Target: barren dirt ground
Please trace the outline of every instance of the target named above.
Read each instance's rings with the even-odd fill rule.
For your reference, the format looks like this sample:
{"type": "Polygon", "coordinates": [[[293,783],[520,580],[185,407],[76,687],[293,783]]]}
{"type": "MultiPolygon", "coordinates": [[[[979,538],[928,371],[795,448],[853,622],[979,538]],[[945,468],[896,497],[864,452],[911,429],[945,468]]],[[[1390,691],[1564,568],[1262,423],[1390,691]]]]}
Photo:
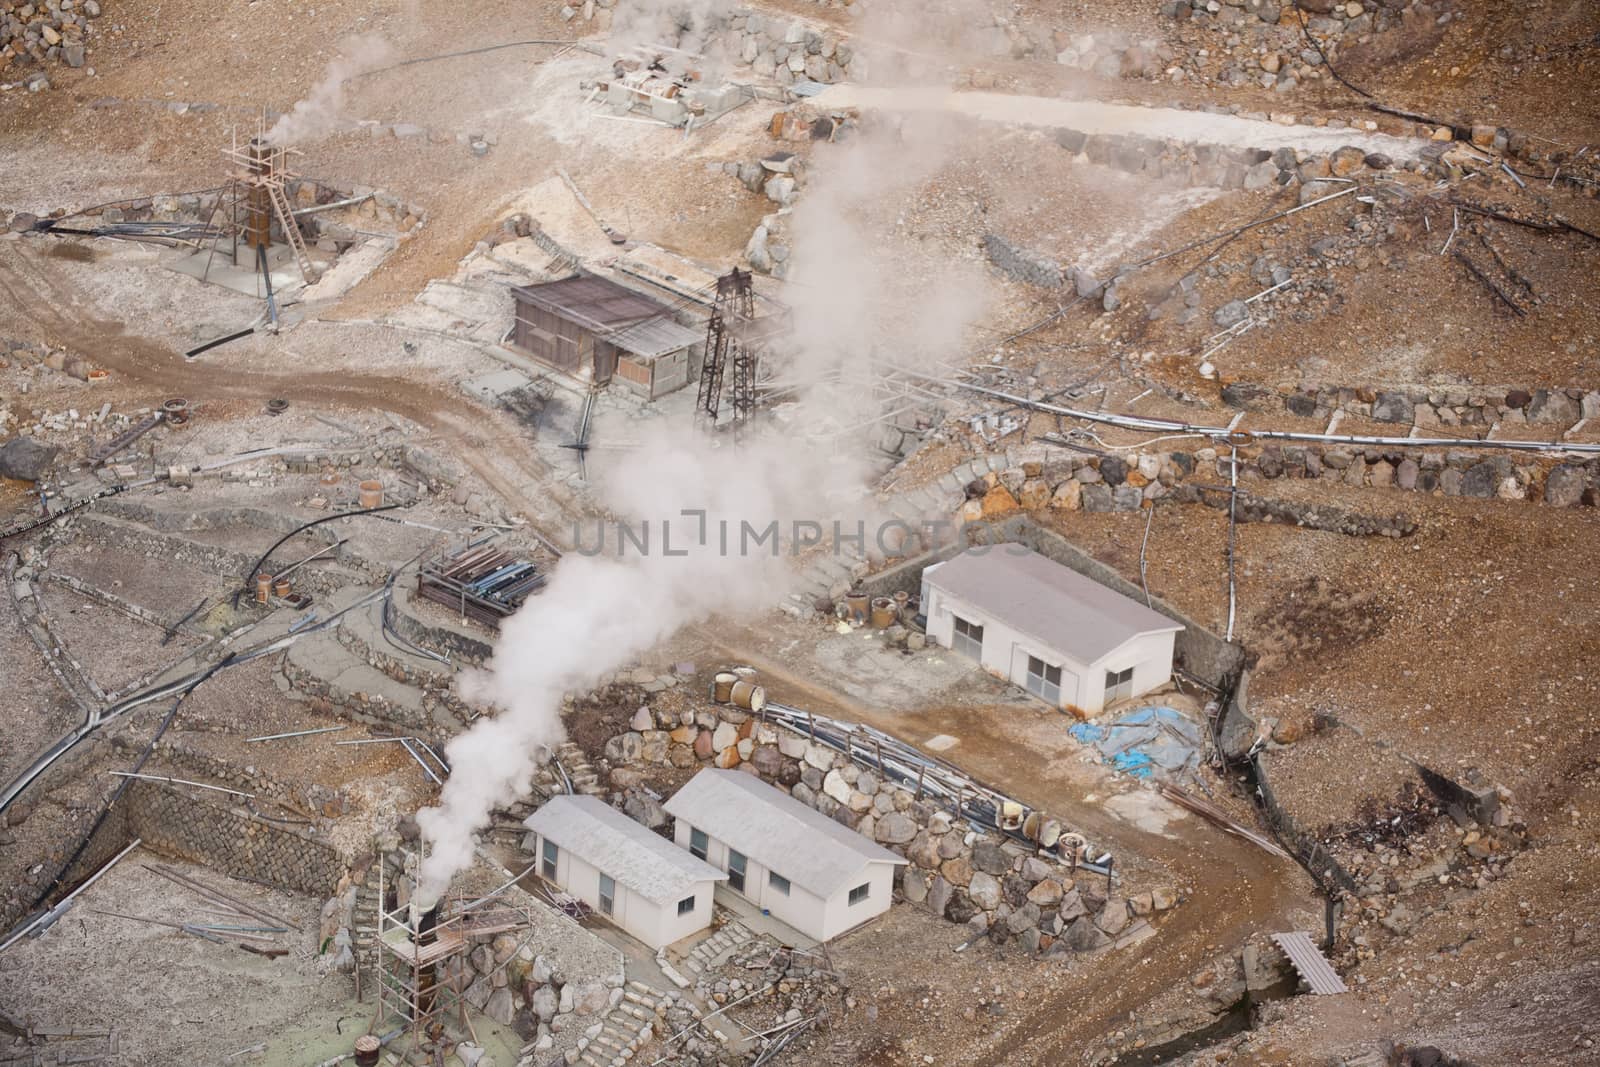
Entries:
{"type": "MultiPolygon", "coordinates": [[[[1372,99],[1443,122],[1513,126],[1569,153],[1600,139],[1595,6],[1550,0],[1536,5],[1471,5],[1459,19],[1418,18],[1343,50],[1339,73],[1286,94],[1157,80],[1103,82],[1035,59],[964,54],[957,152],[890,195],[851,208],[850,224],[873,236],[887,291],[904,294],[954,276],[990,301],[967,341],[972,363],[1007,371],[1039,393],[1096,382],[1106,406],[1225,424],[1224,383],[1454,386],[1475,390],[1600,387],[1599,208],[1590,188],[1495,179],[1431,188],[1420,177],[1380,204],[1351,196],[1129,274],[1117,311],[999,277],[980,248],[990,232],[1101,275],[1296,205],[1295,189],[1223,193],[1065,160],[1049,130],[1081,114],[1063,96],[1295,112],[1302,123],[1271,126],[1283,144],[1421,150],[1391,114],[1370,137],[1303,123],[1365,119],[1372,99]],[[1318,283],[1302,302],[1265,302],[1262,325],[1208,357],[1214,309],[1262,290],[1252,266],[1270,259],[1318,283]],[[1526,282],[1523,312],[1511,313],[1442,247],[1453,239],[1526,282]],[[1193,323],[1151,313],[1192,273],[1204,304],[1193,323]],[[1575,226],[1559,232],[1458,211],[1462,204],[1575,226]]],[[[0,240],[0,337],[80,351],[112,374],[103,387],[62,380],[32,398],[0,396],[12,409],[149,405],[179,394],[246,440],[266,398],[291,397],[297,413],[393,412],[470,470],[510,509],[556,540],[586,505],[514,417],[464,396],[459,379],[495,366],[464,344],[412,363],[374,318],[407,306],[430,281],[449,277],[504,215],[526,210],[586,252],[608,246],[555,176],[564,167],[619,229],[720,269],[737,262],[753,227],[777,206],[711,167],[773,152],[767,101],[738,110],[698,135],[600,120],[579,105],[578,81],[608,74],[606,59],[560,42],[438,58],[512,40],[572,42],[592,28],[548,0],[479,0],[465,5],[321,0],[311,9],[174,0],[116,2],[86,71],[51,67],[52,90],[0,95],[0,207],[43,215],[131,197],[215,186],[229,132],[307,96],[350,34],[381,34],[392,57],[346,83],[338,109],[346,119],[427,127],[425,136],[392,137],[347,129],[305,143],[301,173],[383,188],[427,210],[424,227],[314,323],[191,363],[179,354],[200,323],[227,322],[252,302],[129,292],[162,283],[119,253],[58,253],[36,237],[0,240]],[[457,135],[489,135],[489,152],[475,157],[457,135]]],[[[1392,1039],[1437,1045],[1474,1063],[1597,1063],[1594,916],[1600,909],[1600,716],[1598,512],[1281,480],[1246,488],[1274,498],[1412,516],[1419,528],[1407,539],[1359,538],[1263,523],[1238,528],[1239,638],[1265,660],[1251,682],[1254,707],[1301,737],[1274,755],[1277,787],[1301,824],[1326,838],[1367,829],[1409,778],[1404,756],[1509,792],[1529,846],[1483,889],[1452,888],[1415,923],[1349,970],[1351,994],[1272,1004],[1244,1043],[1196,1053],[1195,1063],[1321,1064],[1392,1039]],[[1360,730],[1321,730],[1318,715],[1360,730]]],[[[1186,889],[1187,901],[1138,949],[1068,967],[1019,962],[984,943],[955,954],[966,933],[903,910],[841,941],[835,957],[876,1012],[840,1021],[870,1064],[1079,1062],[1157,1002],[1183,1001],[1198,967],[1256,934],[1320,925],[1321,905],[1303,871],[1190,816],[1157,831],[1105,805],[1125,788],[1060,744],[1057,716],[967,703],[893,708],[851,698],[811,650],[816,622],[714,620],[679,638],[684,655],[755,665],[775,697],[922,741],[938,733],[959,738],[947,759],[1066,819],[1186,889]],[[961,1010],[1001,986],[1009,1010],[974,1021],[961,1010]]],[[[140,1027],[129,1063],[207,1062],[283,1029],[324,1027],[312,945],[298,945],[287,970],[96,914],[3,957],[0,998],[71,1017],[140,1027]],[[174,998],[150,975],[178,973],[174,998]]],[[[1224,513],[1188,504],[1156,509],[1143,553],[1144,516],[1074,512],[1049,518],[1062,533],[1132,579],[1146,555],[1150,589],[1217,629],[1227,617],[1224,513]]],[[[428,793],[398,753],[304,746],[260,756],[263,772],[299,781],[364,783],[350,817],[359,835],[378,807],[416,807],[428,793]]],[[[196,696],[177,738],[222,756],[237,734],[332,724],[278,694],[265,665],[196,696]]],[[[5,705],[30,710],[0,737],[0,779],[79,718],[1,600],[5,705]]],[[[70,838],[105,793],[111,754],[97,748],[81,779],[53,790],[24,826],[0,831],[12,875],[70,838]]],[[[99,629],[73,593],[51,586],[45,601],[69,647],[106,646],[90,673],[103,686],[120,685],[148,665],[148,633],[123,620],[99,629]]],[[[1168,32],[1154,2],[1030,3],[1008,13],[1081,31],[1168,32]]],[[[130,561],[118,581],[145,604],[215,577],[130,561]]],[[[150,889],[129,870],[87,901],[135,911],[150,889]]],[[[849,28],[855,17],[799,0],[765,0],[761,9],[849,28]]],[[[934,108],[887,87],[829,91],[906,112],[934,108]]],[[[33,505],[23,485],[0,481],[0,521],[33,505]]],[[[1243,426],[1324,427],[1279,412],[1246,414],[1243,426]]],[[[917,457],[944,470],[965,458],[964,442],[917,457]]],[[[802,146],[812,162],[843,159],[849,143],[802,146]]],[[[897,40],[905,28],[867,22],[862,39],[897,40]]],[[[1121,111],[1095,111],[1105,129],[1122,129],[1121,111]]]]}

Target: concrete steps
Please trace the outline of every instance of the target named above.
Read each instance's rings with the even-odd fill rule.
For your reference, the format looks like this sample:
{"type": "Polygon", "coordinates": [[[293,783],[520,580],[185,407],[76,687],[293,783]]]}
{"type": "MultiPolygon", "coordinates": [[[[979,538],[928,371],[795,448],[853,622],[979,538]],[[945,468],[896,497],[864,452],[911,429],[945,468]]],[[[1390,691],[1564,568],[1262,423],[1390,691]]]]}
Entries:
{"type": "Polygon", "coordinates": [[[741,922],[736,920],[726,924],[691,950],[683,961],[684,967],[694,975],[700,974],[716,965],[724,957],[754,938],[752,932],[741,922]]]}
{"type": "Polygon", "coordinates": [[[660,1032],[667,998],[641,982],[631,981],[623,989],[623,998],[600,1018],[600,1032],[591,1037],[586,1037],[579,1040],[577,1061],[590,1067],[623,1067],[660,1032]]]}
{"type": "Polygon", "coordinates": [[[562,744],[556,751],[556,757],[571,780],[574,791],[581,794],[602,795],[605,791],[598,772],[581,748],[571,741],[562,744]]]}

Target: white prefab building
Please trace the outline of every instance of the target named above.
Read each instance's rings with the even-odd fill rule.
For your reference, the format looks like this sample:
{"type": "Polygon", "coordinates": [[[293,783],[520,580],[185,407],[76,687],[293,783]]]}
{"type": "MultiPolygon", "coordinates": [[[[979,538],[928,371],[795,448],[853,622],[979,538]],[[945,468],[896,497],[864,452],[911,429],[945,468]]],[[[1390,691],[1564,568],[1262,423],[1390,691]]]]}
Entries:
{"type": "Polygon", "coordinates": [[[680,847],[726,873],[728,887],[788,925],[822,943],[889,909],[896,868],[908,861],[746,772],[705,768],[699,772],[666,803],[665,810],[675,818],[675,840],[680,847]]]}
{"type": "Polygon", "coordinates": [[[923,571],[921,593],[928,637],[1053,705],[1093,716],[1114,702],[1138,696],[1165,685],[1171,678],[1175,637],[1184,627],[1169,617],[1019,544],[1004,544],[971,549],[923,571]]]}
{"type": "Polygon", "coordinates": [[[578,899],[651,948],[660,948],[706,928],[711,920],[715,883],[727,878],[721,871],[694,857],[594,796],[562,795],[550,800],[524,821],[533,834],[540,875],[578,899]]]}

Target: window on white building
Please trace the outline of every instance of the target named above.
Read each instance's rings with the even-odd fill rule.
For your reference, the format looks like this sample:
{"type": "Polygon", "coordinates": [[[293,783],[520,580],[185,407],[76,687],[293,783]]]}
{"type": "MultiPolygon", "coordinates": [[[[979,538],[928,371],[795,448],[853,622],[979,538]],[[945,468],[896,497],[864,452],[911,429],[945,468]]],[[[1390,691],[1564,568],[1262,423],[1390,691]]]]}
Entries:
{"type": "Polygon", "coordinates": [[[856,887],[850,890],[848,898],[848,904],[853,906],[867,899],[869,895],[870,882],[856,887]]]}
{"type": "Polygon", "coordinates": [[[691,854],[703,861],[707,860],[708,848],[708,838],[705,832],[691,828],[690,841],[690,848],[691,854]]]}
{"type": "Polygon", "coordinates": [[[696,898],[692,896],[679,901],[677,905],[677,915],[683,916],[692,914],[695,910],[696,898]]]}
{"type": "Polygon", "coordinates": [[[1029,656],[1026,680],[1026,687],[1028,691],[1048,702],[1053,706],[1061,706],[1061,668],[1047,664],[1037,657],[1029,656]]]}
{"type": "Polygon", "coordinates": [[[972,659],[981,661],[982,653],[984,626],[955,615],[952,644],[953,650],[972,659]]]}
{"type": "Polygon", "coordinates": [[[734,890],[743,893],[745,888],[746,868],[747,861],[745,856],[735,850],[730,849],[728,859],[728,886],[734,890]]]}
{"type": "Polygon", "coordinates": [[[546,839],[542,843],[542,863],[541,872],[544,878],[552,882],[556,880],[557,869],[558,849],[554,842],[546,839]]]}
{"type": "Polygon", "coordinates": [[[768,878],[769,886],[776,892],[787,897],[790,893],[790,884],[789,880],[774,872],[768,871],[768,878]]]}
{"type": "Polygon", "coordinates": [[[599,908],[602,913],[609,916],[614,914],[615,892],[615,883],[612,878],[602,873],[599,877],[599,908]]]}
{"type": "Polygon", "coordinates": [[[1108,706],[1118,700],[1131,698],[1133,694],[1133,667],[1119,672],[1106,672],[1105,703],[1108,706]]]}

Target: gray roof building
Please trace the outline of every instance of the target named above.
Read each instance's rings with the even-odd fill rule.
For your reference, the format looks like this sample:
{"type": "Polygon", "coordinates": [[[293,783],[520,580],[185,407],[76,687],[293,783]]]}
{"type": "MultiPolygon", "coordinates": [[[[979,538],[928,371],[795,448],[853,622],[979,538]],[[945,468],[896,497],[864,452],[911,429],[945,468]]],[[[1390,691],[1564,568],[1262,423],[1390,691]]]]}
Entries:
{"type": "Polygon", "coordinates": [[[709,880],[725,880],[728,875],[689,854],[598,798],[586,795],[562,795],[552,798],[524,821],[526,827],[647,899],[658,904],[674,904],[696,886],[709,880]]]}
{"type": "Polygon", "coordinates": [[[864,865],[875,862],[902,865],[908,861],[746,772],[709,768],[702,770],[665,803],[665,810],[751,858],[756,862],[824,899],[858,880],[864,865]]]}
{"type": "Polygon", "coordinates": [[[1102,584],[1019,544],[1005,544],[969,549],[948,561],[925,569],[922,582],[1001,620],[1008,626],[1070,656],[1084,664],[1092,664],[1139,635],[1182,631],[1184,625],[1102,584]]]}

